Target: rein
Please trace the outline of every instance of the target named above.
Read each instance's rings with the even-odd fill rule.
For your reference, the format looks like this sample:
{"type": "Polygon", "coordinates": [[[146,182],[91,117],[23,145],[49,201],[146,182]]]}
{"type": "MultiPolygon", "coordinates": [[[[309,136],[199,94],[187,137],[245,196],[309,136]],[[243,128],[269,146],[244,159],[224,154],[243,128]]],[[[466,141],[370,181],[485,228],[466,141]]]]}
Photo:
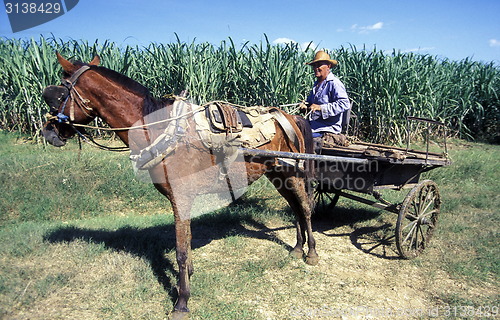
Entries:
{"type": "MultiPolygon", "coordinates": [[[[69,123],[69,124],[77,134],[79,138],[80,139],[91,146],[102,150],[116,152],[125,152],[130,150],[129,147],[111,147],[103,145],[97,142],[93,139],[91,135],[86,136],[83,134],[77,129],[75,127],[73,124],[69,123]]],[[[81,149],[81,142],[80,144],[80,151],[81,149]]]]}

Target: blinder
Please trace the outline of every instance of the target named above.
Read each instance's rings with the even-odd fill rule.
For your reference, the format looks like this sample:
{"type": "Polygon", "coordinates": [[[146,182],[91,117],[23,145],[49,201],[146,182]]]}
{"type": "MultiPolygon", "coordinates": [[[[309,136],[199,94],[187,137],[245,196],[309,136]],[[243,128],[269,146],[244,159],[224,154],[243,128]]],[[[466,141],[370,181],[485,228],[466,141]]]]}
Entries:
{"type": "Polygon", "coordinates": [[[68,117],[61,112],[58,111],[62,103],[64,108],[70,93],[70,91],[67,86],[62,85],[58,86],[50,85],[43,90],[42,96],[45,101],[50,108],[50,114],[57,116],[58,122],[67,122],[68,117]]]}
{"type": "Polygon", "coordinates": [[[58,110],[59,106],[66,100],[69,95],[70,91],[69,90],[66,86],[60,86],[50,85],[44,89],[42,94],[43,98],[47,104],[51,109],[51,111],[55,109],[56,110],[58,110]]]}

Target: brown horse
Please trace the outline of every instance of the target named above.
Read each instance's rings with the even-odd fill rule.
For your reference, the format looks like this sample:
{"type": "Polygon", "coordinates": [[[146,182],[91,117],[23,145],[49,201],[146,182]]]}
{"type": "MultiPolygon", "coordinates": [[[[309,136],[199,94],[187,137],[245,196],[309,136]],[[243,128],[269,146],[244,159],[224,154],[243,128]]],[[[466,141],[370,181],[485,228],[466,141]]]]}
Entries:
{"type": "MultiPolygon", "coordinates": [[[[133,154],[146,147],[155,139],[154,130],[136,125],[151,122],[145,120],[149,114],[164,110],[167,117],[175,104],[175,100],[157,100],[152,97],[147,89],[135,81],[109,69],[98,66],[100,60],[97,55],[90,63],[70,62],[57,53],[58,60],[64,71],[62,85],[47,87],[44,91],[44,98],[51,108],[51,118],[44,126],[42,133],[48,142],[56,146],[64,145],[66,140],[79,132],[75,125],[87,124],[98,116],[112,128],[116,128],[116,134],[130,149],[133,154]],[[128,127],[140,132],[147,131],[132,141],[128,127]]],[[[215,164],[220,163],[220,159],[199,140],[192,117],[186,118],[187,125],[174,151],[160,162],[149,169],[149,173],[157,190],[168,198],[172,205],[175,218],[176,248],[176,256],[179,269],[178,298],[172,313],[172,319],[187,318],[189,313],[187,304],[190,294],[189,278],[194,271],[191,256],[191,229],[190,225],[192,204],[196,195],[217,191],[219,187],[229,188],[227,184],[216,182],[222,180],[221,167],[215,164]]],[[[263,175],[267,176],[290,205],[296,216],[297,243],[291,252],[292,256],[304,258],[303,248],[307,238],[308,252],[305,258],[307,264],[315,265],[318,261],[311,225],[312,204],[308,178],[311,178],[312,166],[301,169],[295,166],[283,166],[273,159],[259,157],[241,156],[228,165],[226,175],[234,168],[242,165],[245,170],[236,172],[236,180],[243,180],[248,185],[263,175]]],[[[260,149],[312,153],[312,137],[310,128],[303,118],[286,114],[279,111],[288,121],[298,140],[295,144],[281,124],[275,121],[275,134],[271,141],[259,147],[260,149]]],[[[166,124],[158,124],[158,132],[162,132],[166,124]]]]}

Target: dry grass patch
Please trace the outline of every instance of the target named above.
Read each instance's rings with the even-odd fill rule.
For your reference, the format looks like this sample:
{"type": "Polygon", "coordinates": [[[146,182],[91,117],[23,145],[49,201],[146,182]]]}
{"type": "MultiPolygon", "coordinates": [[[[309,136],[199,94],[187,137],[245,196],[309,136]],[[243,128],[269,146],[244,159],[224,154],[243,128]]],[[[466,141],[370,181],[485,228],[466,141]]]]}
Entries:
{"type": "Polygon", "coordinates": [[[166,294],[152,273],[149,264],[143,259],[135,257],[130,254],[104,249],[102,245],[89,243],[80,239],[69,243],[52,244],[43,256],[35,255],[12,261],[9,267],[26,276],[18,286],[19,291],[14,295],[10,295],[11,299],[1,305],[10,307],[3,311],[5,319],[161,319],[164,314],[164,301],[166,294]]]}

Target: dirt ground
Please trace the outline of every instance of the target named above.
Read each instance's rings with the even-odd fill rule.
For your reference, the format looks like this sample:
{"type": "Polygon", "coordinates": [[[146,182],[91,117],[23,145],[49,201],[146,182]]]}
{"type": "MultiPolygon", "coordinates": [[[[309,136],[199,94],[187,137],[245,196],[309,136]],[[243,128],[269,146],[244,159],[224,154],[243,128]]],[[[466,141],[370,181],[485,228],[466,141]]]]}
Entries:
{"type": "MultiPolygon", "coordinates": [[[[309,266],[300,260],[294,260],[282,270],[271,270],[264,273],[264,279],[259,282],[269,284],[260,292],[256,292],[255,307],[265,319],[414,319],[482,318],[471,315],[471,305],[458,305],[451,302],[447,298],[456,296],[493,297],[498,295],[498,289],[495,285],[482,283],[475,285],[465,281],[454,279],[446,272],[440,269],[436,260],[440,258],[441,249],[438,239],[434,238],[431,247],[414,260],[404,260],[399,258],[393,236],[394,231],[383,219],[367,221],[362,227],[358,224],[340,225],[330,219],[321,218],[314,221],[315,237],[320,260],[318,266],[309,266]]],[[[291,246],[295,245],[295,229],[291,226],[270,223],[263,228],[245,225],[251,231],[263,232],[273,239],[291,246]]],[[[282,254],[275,243],[266,239],[245,238],[246,257],[250,260],[254,257],[264,257],[270,254],[282,254]]],[[[196,250],[195,257],[199,264],[205,265],[204,258],[214,256],[224,245],[222,240],[213,241],[208,245],[196,250]]],[[[232,269],[234,261],[230,259],[221,263],[223,268],[232,269]]],[[[491,308],[491,306],[475,306],[474,312],[483,307],[491,308]]]]}

